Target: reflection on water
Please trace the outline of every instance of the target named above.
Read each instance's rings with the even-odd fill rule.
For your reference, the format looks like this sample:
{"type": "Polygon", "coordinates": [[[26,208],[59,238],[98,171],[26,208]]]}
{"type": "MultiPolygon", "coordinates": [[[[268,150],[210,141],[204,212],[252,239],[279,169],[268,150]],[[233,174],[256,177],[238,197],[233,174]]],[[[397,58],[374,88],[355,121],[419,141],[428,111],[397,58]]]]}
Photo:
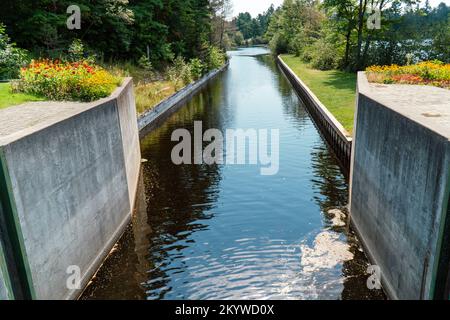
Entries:
{"type": "Polygon", "coordinates": [[[83,299],[350,299],[383,298],[382,292],[367,290],[367,261],[355,237],[345,225],[348,187],[335,159],[318,133],[306,110],[272,60],[261,47],[234,52],[229,69],[209,85],[142,141],[143,166],[140,193],[132,225],[84,294],[83,299]],[[214,127],[223,131],[228,128],[280,129],[280,172],[274,176],[261,176],[257,166],[193,165],[174,166],[170,160],[171,150],[176,143],[170,140],[173,129],[184,128],[193,131],[194,121],[202,121],[204,130],[214,127]]]}

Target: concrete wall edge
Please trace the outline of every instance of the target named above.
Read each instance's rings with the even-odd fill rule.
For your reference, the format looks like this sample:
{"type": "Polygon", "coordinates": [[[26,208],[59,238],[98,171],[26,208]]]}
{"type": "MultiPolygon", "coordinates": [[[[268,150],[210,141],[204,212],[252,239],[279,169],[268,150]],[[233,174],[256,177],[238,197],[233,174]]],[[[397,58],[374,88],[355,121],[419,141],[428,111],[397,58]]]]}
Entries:
{"type": "Polygon", "coordinates": [[[338,120],[334,116],[320,101],[308,87],[293,71],[282,59],[279,55],[276,60],[281,70],[293,87],[297,94],[304,102],[314,122],[332,150],[333,150],[336,156],[339,161],[345,175],[349,176],[351,164],[352,143],[353,139],[338,120]]]}

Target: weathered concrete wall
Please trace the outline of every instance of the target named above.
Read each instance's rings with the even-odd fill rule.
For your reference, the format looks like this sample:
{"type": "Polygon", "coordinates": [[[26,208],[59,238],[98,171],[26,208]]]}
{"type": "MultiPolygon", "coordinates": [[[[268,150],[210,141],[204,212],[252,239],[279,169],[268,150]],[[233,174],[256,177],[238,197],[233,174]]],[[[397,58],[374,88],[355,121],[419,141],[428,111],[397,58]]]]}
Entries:
{"type": "Polygon", "coordinates": [[[444,89],[426,86],[384,85],[369,84],[363,72],[358,77],[358,103],[352,160],[351,181],[351,219],[367,250],[373,263],[381,267],[383,286],[392,299],[427,299],[443,297],[443,292],[448,273],[448,240],[448,224],[446,227],[450,179],[450,91],[444,89]]]}
{"type": "MultiPolygon", "coordinates": [[[[0,234],[0,300],[9,300],[13,298],[13,295],[11,291],[10,284],[10,280],[9,273],[7,269],[6,259],[2,237],[2,234],[0,234]]],[[[0,205],[0,214],[2,214],[2,209],[0,205]]]]}
{"type": "Polygon", "coordinates": [[[28,104],[9,111],[4,117],[13,117],[13,110],[18,117],[22,112],[22,119],[10,119],[17,124],[3,129],[0,144],[5,160],[10,181],[10,198],[14,204],[13,214],[17,222],[23,258],[32,297],[38,299],[74,299],[91,278],[122,233],[130,219],[140,167],[140,151],[132,83],[129,78],[111,97],[90,104],[50,103],[28,104]],[[67,272],[69,266],[79,266],[81,273],[81,289],[68,289],[66,284],[69,276],[67,272]],[[33,113],[39,113],[42,117],[38,123],[27,126],[33,113]]]}
{"type": "Polygon", "coordinates": [[[350,165],[352,142],[352,137],[341,124],[325,106],[320,101],[312,91],[308,87],[289,67],[279,55],[277,58],[277,62],[280,68],[294,88],[300,98],[304,101],[307,108],[319,130],[336,155],[346,176],[348,176],[350,169],[350,165]]]}
{"type": "Polygon", "coordinates": [[[137,121],[137,115],[132,81],[129,81],[124,90],[120,91],[117,97],[120,127],[121,129],[123,152],[125,157],[125,163],[129,193],[129,196],[132,201],[131,209],[133,208],[139,179],[140,166],[135,164],[141,163],[140,144],[139,134],[135,134],[139,131],[137,121]]]}

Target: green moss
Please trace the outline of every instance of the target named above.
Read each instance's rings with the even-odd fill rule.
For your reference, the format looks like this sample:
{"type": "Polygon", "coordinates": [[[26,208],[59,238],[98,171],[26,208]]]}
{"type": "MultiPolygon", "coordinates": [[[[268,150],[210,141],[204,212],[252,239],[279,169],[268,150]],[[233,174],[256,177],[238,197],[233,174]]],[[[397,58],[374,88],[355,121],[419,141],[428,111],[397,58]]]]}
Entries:
{"type": "Polygon", "coordinates": [[[32,95],[19,93],[12,93],[11,91],[10,84],[8,83],[0,83],[0,109],[1,109],[31,101],[41,101],[45,99],[41,98],[32,95]]]}
{"type": "Polygon", "coordinates": [[[292,55],[281,55],[282,59],[313,92],[318,98],[345,128],[351,133],[353,128],[355,104],[356,102],[356,74],[336,70],[324,71],[313,69],[299,58],[292,55]]]}

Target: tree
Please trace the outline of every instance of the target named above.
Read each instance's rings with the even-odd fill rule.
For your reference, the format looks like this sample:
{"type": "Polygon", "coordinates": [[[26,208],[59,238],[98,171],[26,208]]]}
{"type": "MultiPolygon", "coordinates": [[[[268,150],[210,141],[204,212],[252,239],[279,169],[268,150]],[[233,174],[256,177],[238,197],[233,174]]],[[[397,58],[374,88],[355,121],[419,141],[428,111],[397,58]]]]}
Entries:
{"type": "Polygon", "coordinates": [[[211,0],[210,3],[212,9],[213,15],[213,41],[221,48],[226,49],[227,46],[224,43],[224,39],[228,30],[227,29],[228,25],[227,20],[232,12],[232,5],[231,0],[211,0]]]}
{"type": "Polygon", "coordinates": [[[358,23],[358,8],[356,0],[324,0],[323,5],[332,23],[332,28],[336,33],[345,34],[345,51],[343,59],[343,66],[348,68],[350,61],[351,41],[351,37],[358,23]]]}

